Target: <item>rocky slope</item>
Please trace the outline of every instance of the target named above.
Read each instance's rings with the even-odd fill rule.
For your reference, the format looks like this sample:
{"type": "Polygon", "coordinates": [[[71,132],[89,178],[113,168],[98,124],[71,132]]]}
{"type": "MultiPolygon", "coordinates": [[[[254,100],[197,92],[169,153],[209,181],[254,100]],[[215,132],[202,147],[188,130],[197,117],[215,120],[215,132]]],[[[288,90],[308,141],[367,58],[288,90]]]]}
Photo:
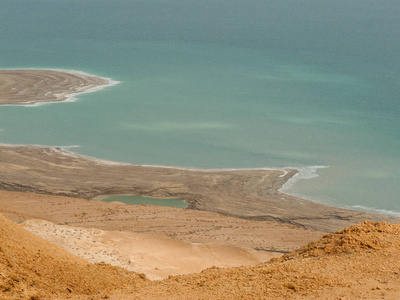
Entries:
{"type": "Polygon", "coordinates": [[[306,246],[265,264],[252,267],[248,267],[224,269],[209,269],[199,274],[184,276],[171,277],[165,281],[153,283],[142,288],[136,294],[138,299],[159,299],[163,297],[170,299],[318,299],[400,299],[400,225],[395,225],[383,222],[381,223],[365,222],[336,233],[324,236],[321,240],[306,246]]]}

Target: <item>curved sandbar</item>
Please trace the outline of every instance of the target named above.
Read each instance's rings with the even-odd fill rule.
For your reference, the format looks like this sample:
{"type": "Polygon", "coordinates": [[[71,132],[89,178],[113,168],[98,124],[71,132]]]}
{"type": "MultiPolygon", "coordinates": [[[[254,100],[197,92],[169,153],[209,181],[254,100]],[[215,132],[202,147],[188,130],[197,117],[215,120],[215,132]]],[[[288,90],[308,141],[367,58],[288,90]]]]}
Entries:
{"type": "Polygon", "coordinates": [[[65,70],[49,70],[27,69],[16,69],[14,70],[0,70],[0,105],[37,105],[42,103],[53,102],[68,101],[72,100],[74,95],[94,91],[101,87],[112,85],[116,83],[107,78],[99,77],[82,72],[65,70]]]}

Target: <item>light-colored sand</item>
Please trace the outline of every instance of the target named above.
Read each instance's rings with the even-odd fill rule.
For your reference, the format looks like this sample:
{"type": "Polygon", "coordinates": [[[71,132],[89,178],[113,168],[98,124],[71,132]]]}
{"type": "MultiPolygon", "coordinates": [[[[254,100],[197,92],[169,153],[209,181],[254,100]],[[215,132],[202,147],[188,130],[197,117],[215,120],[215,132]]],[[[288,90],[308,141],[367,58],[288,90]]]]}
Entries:
{"type": "Polygon", "coordinates": [[[51,242],[64,248],[69,252],[94,263],[104,263],[125,268],[127,270],[145,274],[148,279],[155,280],[164,279],[171,275],[179,275],[198,272],[211,267],[229,267],[260,264],[282,254],[255,250],[250,248],[214,243],[193,243],[167,238],[129,232],[117,231],[107,231],[96,229],[59,225],[43,220],[28,220],[22,224],[26,229],[51,242]]]}

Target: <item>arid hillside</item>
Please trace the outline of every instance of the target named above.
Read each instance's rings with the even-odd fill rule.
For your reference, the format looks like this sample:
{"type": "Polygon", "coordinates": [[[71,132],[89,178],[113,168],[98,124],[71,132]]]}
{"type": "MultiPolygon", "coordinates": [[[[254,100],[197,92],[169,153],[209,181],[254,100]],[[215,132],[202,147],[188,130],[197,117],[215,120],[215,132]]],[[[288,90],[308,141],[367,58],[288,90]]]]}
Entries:
{"type": "Polygon", "coordinates": [[[0,215],[0,299],[169,299],[400,299],[400,225],[396,224],[366,222],[356,225],[334,234],[327,235],[317,242],[311,243],[282,257],[258,266],[221,269],[217,268],[208,269],[198,274],[172,276],[165,280],[151,282],[142,278],[143,276],[106,265],[93,265],[34,235],[0,215]]]}
{"type": "Polygon", "coordinates": [[[104,296],[105,291],[110,291],[127,287],[132,290],[138,282],[142,282],[146,280],[143,276],[128,272],[123,269],[103,264],[90,264],[86,261],[71,254],[63,249],[40,238],[8,220],[0,214],[0,299],[48,299],[53,298],[61,299],[76,295],[97,295],[104,296]]]}

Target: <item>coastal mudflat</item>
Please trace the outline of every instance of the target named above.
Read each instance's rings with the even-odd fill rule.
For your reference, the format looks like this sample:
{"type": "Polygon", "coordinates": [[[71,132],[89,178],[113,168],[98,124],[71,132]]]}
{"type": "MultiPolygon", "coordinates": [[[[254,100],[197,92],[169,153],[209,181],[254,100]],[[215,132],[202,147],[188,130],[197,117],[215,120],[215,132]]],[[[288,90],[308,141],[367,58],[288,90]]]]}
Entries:
{"type": "Polygon", "coordinates": [[[107,195],[116,195],[120,194],[148,196],[158,198],[180,198],[189,203],[189,209],[220,213],[226,215],[256,221],[274,221],[326,232],[333,232],[365,220],[398,222],[398,218],[385,215],[371,214],[332,207],[294,197],[278,191],[288,179],[295,174],[296,170],[260,169],[210,170],[187,169],[168,167],[146,166],[118,163],[81,156],[57,147],[27,146],[0,144],[0,190],[17,191],[90,199],[94,199],[107,195]]]}
{"type": "Polygon", "coordinates": [[[41,103],[65,101],[71,99],[73,95],[95,90],[100,87],[114,83],[108,79],[76,71],[58,70],[16,69],[14,70],[0,70],[0,105],[37,105],[41,103]]]}

